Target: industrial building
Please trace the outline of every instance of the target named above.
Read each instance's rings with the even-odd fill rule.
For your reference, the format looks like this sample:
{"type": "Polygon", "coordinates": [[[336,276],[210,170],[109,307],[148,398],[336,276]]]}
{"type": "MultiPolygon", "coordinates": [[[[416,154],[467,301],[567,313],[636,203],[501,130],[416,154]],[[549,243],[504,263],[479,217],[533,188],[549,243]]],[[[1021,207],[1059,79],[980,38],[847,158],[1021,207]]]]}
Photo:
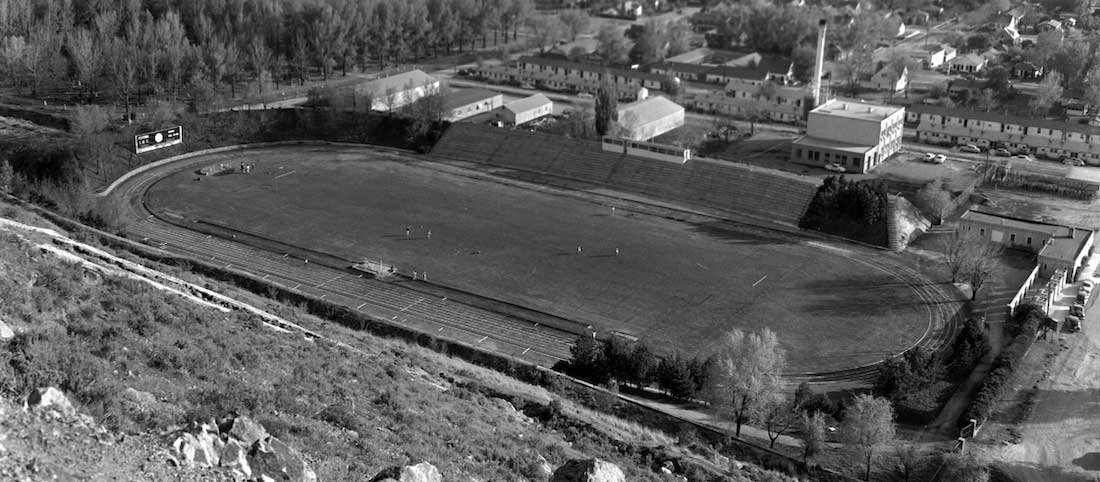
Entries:
{"type": "Polygon", "coordinates": [[[849,172],[866,173],[900,150],[905,108],[846,100],[832,99],[810,111],[808,117],[806,134],[792,142],[791,162],[822,167],[837,163],[849,172]]]}
{"type": "Polygon", "coordinates": [[[482,89],[466,89],[452,92],[446,96],[443,106],[443,119],[453,122],[497,109],[503,105],[503,97],[501,93],[482,89]]]}
{"type": "Polygon", "coordinates": [[[618,121],[623,129],[622,137],[637,141],[643,141],[648,140],[684,125],[685,112],[683,107],[662,96],[655,96],[623,106],[618,109],[618,121]]]}
{"type": "Polygon", "coordinates": [[[389,112],[415,102],[424,96],[440,92],[440,84],[438,80],[419,70],[413,70],[406,72],[374,80],[356,86],[355,92],[358,97],[364,97],[369,98],[372,110],[389,112]]]}
{"type": "Polygon", "coordinates": [[[553,110],[553,105],[552,101],[542,94],[535,94],[535,95],[507,103],[498,112],[498,119],[507,124],[514,125],[521,125],[539,118],[552,114],[553,110]]]}
{"type": "Polygon", "coordinates": [[[1075,279],[1076,273],[1091,250],[1094,242],[1095,233],[1091,230],[1003,216],[971,210],[967,210],[959,219],[959,230],[977,231],[980,237],[988,242],[1000,244],[1010,248],[1029,251],[1036,254],[1040,270],[1039,275],[1047,278],[1060,269],[1064,269],[1070,282],[1075,279]]]}

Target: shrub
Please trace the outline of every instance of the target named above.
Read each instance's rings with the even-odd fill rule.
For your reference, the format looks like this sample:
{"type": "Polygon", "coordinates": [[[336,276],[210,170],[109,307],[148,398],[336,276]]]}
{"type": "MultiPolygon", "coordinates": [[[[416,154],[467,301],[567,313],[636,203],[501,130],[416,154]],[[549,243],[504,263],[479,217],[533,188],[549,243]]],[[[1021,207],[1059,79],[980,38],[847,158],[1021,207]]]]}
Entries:
{"type": "Polygon", "coordinates": [[[1006,395],[1011,388],[1011,382],[1015,371],[1034,342],[1037,334],[1046,317],[1044,310],[1039,306],[1028,303],[1019,306],[1012,322],[1020,327],[1012,341],[994,361],[991,371],[982,382],[976,395],[957,423],[963,427],[971,418],[983,423],[991,414],[997,402],[1006,395]]]}

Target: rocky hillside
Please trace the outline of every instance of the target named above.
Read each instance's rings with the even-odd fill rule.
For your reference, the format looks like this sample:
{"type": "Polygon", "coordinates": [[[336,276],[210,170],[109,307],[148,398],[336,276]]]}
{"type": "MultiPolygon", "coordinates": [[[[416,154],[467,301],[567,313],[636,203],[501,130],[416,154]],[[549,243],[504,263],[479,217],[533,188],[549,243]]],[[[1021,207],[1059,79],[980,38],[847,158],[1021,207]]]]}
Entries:
{"type": "MultiPolygon", "coordinates": [[[[591,480],[578,474],[618,472],[628,481],[697,480],[791,480],[724,457],[708,447],[682,448],[673,437],[593,412],[547,391],[419,347],[355,332],[178,270],[174,273],[280,316],[322,335],[320,339],[273,326],[251,313],[221,310],[165,291],[141,279],[102,272],[45,248],[51,241],[37,234],[0,228],[0,336],[0,374],[0,480],[229,480],[267,476],[275,480],[591,480]],[[419,469],[438,476],[409,479],[419,469]]],[[[40,223],[24,212],[3,206],[2,216],[40,223]]]]}

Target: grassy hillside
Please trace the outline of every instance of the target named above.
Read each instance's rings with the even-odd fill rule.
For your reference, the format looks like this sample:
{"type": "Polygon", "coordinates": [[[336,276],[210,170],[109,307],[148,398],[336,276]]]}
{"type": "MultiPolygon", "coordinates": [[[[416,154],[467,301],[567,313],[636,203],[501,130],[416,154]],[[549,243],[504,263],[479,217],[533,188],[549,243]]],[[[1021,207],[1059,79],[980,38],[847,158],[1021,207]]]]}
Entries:
{"type": "MultiPolygon", "coordinates": [[[[556,467],[571,458],[597,456],[620,465],[630,481],[672,480],[655,469],[672,459],[691,480],[710,480],[726,469],[719,456],[700,456],[678,446],[671,437],[583,409],[544,390],[421,348],[350,331],[302,314],[301,310],[255,299],[249,300],[347,344],[343,346],[271,330],[250,314],[217,312],[153,290],[143,283],[95,275],[40,252],[28,236],[0,231],[0,314],[18,334],[0,354],[0,393],[11,398],[50,384],[64,390],[92,416],[116,430],[131,433],[159,433],[171,427],[235,412],[253,416],[273,433],[305,453],[321,480],[354,480],[368,478],[389,465],[428,460],[441,469],[445,480],[514,480],[533,477],[538,453],[556,467]],[[129,388],[152,394],[158,402],[135,405],[123,394],[129,388]]],[[[729,480],[791,480],[748,467],[729,480]]],[[[199,280],[236,296],[247,295],[199,280]]],[[[21,213],[5,207],[4,216],[21,213]]]]}

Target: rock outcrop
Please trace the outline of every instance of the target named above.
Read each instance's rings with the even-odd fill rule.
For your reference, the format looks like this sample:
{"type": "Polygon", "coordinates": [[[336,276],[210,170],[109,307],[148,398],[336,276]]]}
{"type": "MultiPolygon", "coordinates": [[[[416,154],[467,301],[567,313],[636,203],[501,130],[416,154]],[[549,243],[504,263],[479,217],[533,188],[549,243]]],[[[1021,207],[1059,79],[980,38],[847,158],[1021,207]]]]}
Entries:
{"type": "Polygon", "coordinates": [[[621,469],[614,464],[598,459],[575,459],[567,462],[556,470],[551,477],[550,482],[625,482],[625,476],[621,469]]]}
{"type": "Polygon", "coordinates": [[[2,321],[0,321],[0,342],[4,342],[13,338],[15,334],[13,330],[6,324],[2,321]]]}
{"type": "Polygon", "coordinates": [[[76,411],[62,391],[54,387],[38,388],[29,394],[26,399],[25,408],[36,411],[43,410],[47,410],[54,411],[63,416],[70,417],[75,415],[76,411]]]}
{"type": "Polygon", "coordinates": [[[202,424],[195,429],[180,434],[172,444],[175,457],[185,466],[220,467],[230,471],[238,478],[295,482],[316,482],[317,477],[300,453],[277,438],[269,435],[263,426],[247,417],[241,416],[228,421],[219,426],[213,422],[202,424]]]}
{"type": "Polygon", "coordinates": [[[397,466],[388,468],[382,471],[372,478],[370,482],[384,482],[388,481],[403,482],[441,482],[442,479],[441,474],[435,466],[427,462],[422,462],[415,465],[397,466]]]}

